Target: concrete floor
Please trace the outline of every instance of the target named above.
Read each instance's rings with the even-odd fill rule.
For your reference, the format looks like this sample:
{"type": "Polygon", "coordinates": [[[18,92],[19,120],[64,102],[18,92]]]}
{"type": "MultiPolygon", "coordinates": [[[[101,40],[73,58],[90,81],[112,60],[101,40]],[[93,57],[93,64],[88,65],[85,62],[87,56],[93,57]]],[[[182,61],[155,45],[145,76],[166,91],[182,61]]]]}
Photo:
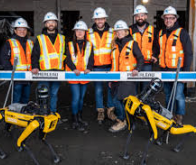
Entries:
{"type": "MultiPolygon", "coordinates": [[[[133,135],[132,142],[129,149],[130,155],[130,160],[123,160],[122,157],[125,143],[128,132],[127,130],[115,134],[108,132],[108,128],[114,123],[106,119],[102,126],[99,126],[96,121],[96,117],[93,85],[90,84],[85,98],[84,109],[84,118],[90,123],[85,132],[79,132],[76,130],[71,129],[71,112],[70,108],[71,98],[71,94],[67,84],[63,83],[59,93],[58,110],[62,117],[64,123],[58,126],[56,130],[48,135],[47,139],[54,147],[61,159],[60,165],[136,165],[140,164],[142,153],[149,137],[149,132],[147,127],[139,122],[137,125],[136,130],[133,135]]],[[[184,145],[183,150],[179,153],[172,152],[172,148],[178,143],[182,136],[170,136],[169,143],[168,145],[158,146],[154,144],[150,147],[147,158],[147,165],[193,165],[196,160],[195,153],[196,140],[195,142],[196,137],[192,134],[188,139],[184,145]]],[[[0,146],[9,156],[5,159],[0,161],[0,165],[32,165],[34,164],[25,151],[19,153],[15,147],[15,141],[3,129],[3,123],[0,126],[0,146]]],[[[33,151],[36,157],[41,165],[50,165],[54,164],[51,156],[47,149],[38,139],[37,133],[35,133],[26,142],[33,151]]],[[[195,109],[196,103],[187,103],[187,112],[184,123],[196,125],[196,113],[195,109]]],[[[1,88],[0,98],[2,107],[6,90],[1,88]]],[[[164,99],[164,95],[160,94],[158,98],[162,103],[164,99]]],[[[17,135],[19,135],[20,129],[16,129],[12,131],[17,135]]],[[[34,100],[34,93],[32,90],[31,100],[34,100]]],[[[32,89],[36,88],[34,84],[32,89]]]]}

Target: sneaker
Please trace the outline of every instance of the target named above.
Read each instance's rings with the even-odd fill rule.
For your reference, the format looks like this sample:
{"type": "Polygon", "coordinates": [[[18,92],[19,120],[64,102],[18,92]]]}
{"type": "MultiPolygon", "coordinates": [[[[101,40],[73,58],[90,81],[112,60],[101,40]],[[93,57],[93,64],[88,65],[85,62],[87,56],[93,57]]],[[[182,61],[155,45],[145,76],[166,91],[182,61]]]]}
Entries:
{"type": "Polygon", "coordinates": [[[109,128],[109,131],[113,133],[121,131],[126,129],[127,125],[127,124],[126,120],[122,121],[118,119],[117,118],[117,123],[113,125],[113,126],[109,128]]]}

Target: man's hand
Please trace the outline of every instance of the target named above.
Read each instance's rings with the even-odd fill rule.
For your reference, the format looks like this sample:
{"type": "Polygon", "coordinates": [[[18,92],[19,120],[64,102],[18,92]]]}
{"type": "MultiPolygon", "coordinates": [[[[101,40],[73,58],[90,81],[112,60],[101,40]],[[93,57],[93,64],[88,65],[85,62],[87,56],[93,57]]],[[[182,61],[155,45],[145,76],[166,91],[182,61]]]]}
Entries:
{"type": "Polygon", "coordinates": [[[137,71],[139,70],[133,70],[132,72],[132,76],[137,76],[139,72],[137,71]]]}
{"type": "Polygon", "coordinates": [[[34,74],[37,74],[39,71],[39,69],[37,68],[35,68],[30,71],[34,74]]]}
{"type": "Polygon", "coordinates": [[[158,62],[157,61],[157,58],[152,56],[151,62],[152,61],[154,63],[158,62]]]}
{"type": "Polygon", "coordinates": [[[77,77],[78,76],[80,75],[80,71],[76,69],[74,70],[73,70],[77,77]]]}
{"type": "Polygon", "coordinates": [[[87,68],[84,72],[84,74],[86,74],[90,72],[89,68],[88,70],[87,68]]]}

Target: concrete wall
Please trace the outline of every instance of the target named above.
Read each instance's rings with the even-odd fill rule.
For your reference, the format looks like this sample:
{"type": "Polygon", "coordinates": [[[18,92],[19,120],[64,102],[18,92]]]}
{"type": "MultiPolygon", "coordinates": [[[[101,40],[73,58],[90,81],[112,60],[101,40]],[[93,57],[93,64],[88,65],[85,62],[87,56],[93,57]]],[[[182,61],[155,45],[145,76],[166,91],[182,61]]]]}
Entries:
{"type": "MultiPolygon", "coordinates": [[[[91,26],[93,22],[91,18],[93,14],[93,10],[97,7],[101,7],[105,8],[108,15],[109,15],[108,22],[112,27],[118,19],[122,19],[126,21],[129,25],[132,24],[133,20],[132,16],[133,12],[133,7],[134,1],[132,0],[76,0],[59,0],[60,4],[60,9],[63,10],[79,10],[80,12],[81,17],[82,15],[84,21],[89,25],[87,26],[91,26]]],[[[1,11],[34,11],[34,31],[36,36],[40,33],[43,26],[42,21],[44,16],[46,12],[51,11],[56,12],[57,10],[56,0],[0,0],[0,7],[1,11]]],[[[148,4],[145,5],[147,8],[149,12],[149,19],[148,19],[151,24],[155,21],[154,18],[155,15],[157,10],[164,10],[167,6],[171,5],[177,8],[177,10],[186,10],[186,0],[166,0],[162,1],[158,0],[150,0],[148,4]]],[[[141,0],[137,0],[137,4],[141,4],[141,0]]]]}

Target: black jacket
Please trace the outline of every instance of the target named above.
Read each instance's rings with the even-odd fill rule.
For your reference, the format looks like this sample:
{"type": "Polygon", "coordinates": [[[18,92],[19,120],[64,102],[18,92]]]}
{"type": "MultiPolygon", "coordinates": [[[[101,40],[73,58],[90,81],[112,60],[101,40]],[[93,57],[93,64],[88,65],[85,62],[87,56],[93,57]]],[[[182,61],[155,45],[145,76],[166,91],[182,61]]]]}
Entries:
{"type": "MultiPolygon", "coordinates": [[[[40,47],[38,39],[36,37],[36,40],[34,44],[34,47],[32,53],[31,59],[32,65],[32,69],[36,68],[40,69],[39,65],[40,53],[41,53],[40,51],[40,47]]],[[[42,35],[43,34],[47,35],[53,44],[54,44],[55,41],[58,33],[57,29],[54,34],[49,34],[48,35],[47,30],[45,27],[42,31],[42,35]]]]}
{"type": "MultiPolygon", "coordinates": [[[[154,35],[153,33],[154,37],[153,44],[153,50],[152,48],[153,54],[154,55],[151,55],[157,58],[159,54],[159,50],[158,39],[158,32],[156,28],[154,30],[154,35]]],[[[132,34],[139,32],[142,36],[144,34],[141,34],[137,26],[137,24],[134,24],[129,27],[132,29],[132,34]]],[[[147,21],[146,26],[144,30],[146,30],[147,27],[148,29],[149,24],[147,21]]]]}
{"type": "MultiPolygon", "coordinates": [[[[3,66],[4,70],[12,70],[13,67],[10,61],[11,57],[11,47],[9,41],[6,41],[6,42],[2,48],[1,51],[1,63],[3,66]]],[[[24,50],[25,53],[26,51],[26,47],[27,37],[19,37],[18,35],[14,34],[11,38],[17,39],[20,43],[24,50]]]]}
{"type": "MultiPolygon", "coordinates": [[[[190,68],[192,61],[193,58],[192,45],[189,35],[185,29],[182,29],[182,30],[180,34],[180,40],[182,44],[184,53],[184,64],[183,68],[180,69],[183,71],[190,71],[190,68]]],[[[168,38],[172,32],[173,31],[181,27],[179,25],[177,21],[174,25],[174,26],[169,29],[163,28],[163,34],[166,34],[168,38]]],[[[174,71],[177,69],[165,68],[160,68],[164,71],[174,71]]],[[[160,50],[160,47],[158,44],[159,48],[160,50]]]]}
{"type": "MultiPolygon", "coordinates": [[[[71,58],[71,56],[68,46],[66,50],[66,54],[67,56],[66,60],[66,64],[72,71],[76,69],[76,67],[73,62],[71,58]]],[[[88,66],[87,64],[87,69],[92,70],[94,65],[94,54],[93,49],[92,47],[90,58],[89,56],[88,66]]],[[[84,48],[83,47],[84,40],[78,40],[77,43],[79,45],[80,51],[84,48]]]]}

